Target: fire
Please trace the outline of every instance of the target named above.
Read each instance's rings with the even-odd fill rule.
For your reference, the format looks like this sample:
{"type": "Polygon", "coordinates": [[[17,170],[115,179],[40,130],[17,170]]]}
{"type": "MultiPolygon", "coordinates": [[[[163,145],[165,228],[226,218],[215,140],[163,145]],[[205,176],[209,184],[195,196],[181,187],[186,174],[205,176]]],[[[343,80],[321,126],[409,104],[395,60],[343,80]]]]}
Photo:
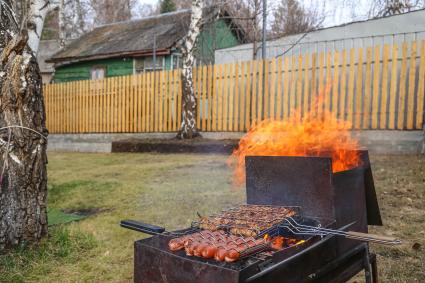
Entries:
{"type": "Polygon", "coordinates": [[[361,162],[358,152],[352,150],[360,148],[357,140],[352,138],[350,132],[352,126],[350,122],[337,119],[335,113],[328,111],[321,110],[319,115],[317,110],[317,106],[322,107],[323,101],[318,101],[316,107],[301,117],[301,110],[296,110],[294,114],[286,121],[274,120],[264,120],[251,128],[245,136],[241,138],[238,149],[234,150],[228,161],[229,166],[233,167],[234,171],[234,181],[236,185],[242,185],[245,181],[245,156],[254,156],[258,155],[267,156],[328,156],[332,158],[332,168],[333,172],[337,172],[347,170],[358,166],[361,162]]]}

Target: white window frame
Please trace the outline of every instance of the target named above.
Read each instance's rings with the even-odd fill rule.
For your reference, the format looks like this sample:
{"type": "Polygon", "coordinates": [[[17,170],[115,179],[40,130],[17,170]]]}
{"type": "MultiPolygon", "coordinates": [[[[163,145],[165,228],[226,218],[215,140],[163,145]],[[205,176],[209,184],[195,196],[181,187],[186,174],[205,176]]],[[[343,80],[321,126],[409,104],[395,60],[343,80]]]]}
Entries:
{"type": "Polygon", "coordinates": [[[171,56],[171,69],[173,70],[175,69],[174,66],[174,60],[177,59],[177,67],[176,69],[179,69],[179,63],[181,62],[182,58],[182,54],[180,53],[173,53],[171,56]]]}
{"type": "Polygon", "coordinates": [[[99,66],[93,66],[90,71],[90,76],[91,80],[95,80],[104,79],[106,76],[106,66],[102,65],[97,65],[99,66]],[[101,76],[99,75],[102,74],[101,76]]]}
{"type": "Polygon", "coordinates": [[[142,72],[150,72],[155,70],[157,71],[161,71],[165,69],[165,56],[161,55],[162,56],[157,56],[156,60],[162,60],[161,65],[161,67],[159,68],[153,69],[155,68],[146,68],[145,65],[145,61],[147,58],[151,58],[153,61],[153,59],[151,56],[141,57],[136,58],[138,57],[133,58],[133,73],[136,74],[137,74],[136,65],[136,60],[143,60],[143,68],[142,72]]]}

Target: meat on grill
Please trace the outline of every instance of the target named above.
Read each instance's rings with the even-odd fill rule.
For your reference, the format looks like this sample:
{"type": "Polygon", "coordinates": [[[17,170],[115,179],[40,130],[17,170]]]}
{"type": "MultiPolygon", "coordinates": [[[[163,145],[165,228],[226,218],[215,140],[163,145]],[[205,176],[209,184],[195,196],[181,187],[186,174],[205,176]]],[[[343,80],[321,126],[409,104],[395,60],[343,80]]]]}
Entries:
{"type": "Polygon", "coordinates": [[[169,246],[170,250],[175,251],[185,249],[186,255],[201,257],[208,259],[212,259],[213,258],[218,261],[234,262],[240,258],[243,253],[248,254],[269,249],[277,250],[282,249],[285,239],[280,236],[275,237],[271,239],[266,239],[262,238],[256,239],[253,237],[244,237],[232,235],[228,235],[223,231],[213,231],[203,230],[203,231],[176,238],[169,241],[169,246]]]}
{"type": "Polygon", "coordinates": [[[222,212],[220,215],[212,217],[201,217],[199,224],[199,228],[214,231],[222,229],[227,229],[234,235],[239,235],[249,237],[254,237],[258,235],[260,231],[270,228],[274,225],[279,224],[284,218],[293,216],[296,213],[292,210],[284,207],[271,206],[251,205],[244,205],[222,212]]]}
{"type": "Polygon", "coordinates": [[[200,232],[184,236],[170,240],[169,245],[170,250],[174,251],[183,249],[184,248],[188,256],[196,256],[206,258],[213,258],[219,261],[223,261],[232,262],[240,258],[240,254],[248,250],[248,249],[263,245],[267,243],[265,239],[256,239],[252,237],[243,237],[232,235],[228,235],[223,231],[211,231],[205,230],[200,232]]]}

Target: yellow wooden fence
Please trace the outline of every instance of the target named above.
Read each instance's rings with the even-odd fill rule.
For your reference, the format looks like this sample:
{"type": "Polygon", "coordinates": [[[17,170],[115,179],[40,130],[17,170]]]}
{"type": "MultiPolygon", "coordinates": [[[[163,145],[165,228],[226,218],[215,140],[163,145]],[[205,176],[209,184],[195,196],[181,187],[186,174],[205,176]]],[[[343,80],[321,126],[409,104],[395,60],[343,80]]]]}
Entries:
{"type": "MultiPolygon", "coordinates": [[[[313,99],[320,94],[324,100],[324,108],[334,112],[336,117],[351,121],[354,129],[422,129],[424,114],[425,56],[425,41],[414,41],[397,45],[388,45],[331,52],[236,63],[195,68],[194,75],[194,85],[198,100],[197,126],[203,131],[246,131],[254,123],[266,118],[286,120],[296,108],[305,113],[310,110],[313,99]]],[[[80,81],[45,85],[44,90],[47,114],[47,127],[51,133],[173,132],[177,131],[181,122],[181,91],[180,70],[175,70],[108,78],[101,80],[80,81]]]]}

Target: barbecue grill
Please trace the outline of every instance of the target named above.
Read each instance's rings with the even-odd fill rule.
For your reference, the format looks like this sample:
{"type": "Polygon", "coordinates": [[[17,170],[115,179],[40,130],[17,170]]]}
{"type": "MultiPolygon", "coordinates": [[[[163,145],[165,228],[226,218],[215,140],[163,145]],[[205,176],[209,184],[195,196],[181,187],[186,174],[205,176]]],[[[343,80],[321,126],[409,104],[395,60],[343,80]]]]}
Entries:
{"type": "MultiPolygon", "coordinates": [[[[261,249],[248,250],[236,262],[223,262],[186,255],[184,251],[170,251],[168,244],[172,239],[200,231],[203,224],[202,217],[188,228],[177,231],[167,232],[164,228],[135,221],[124,220],[120,226],[153,235],[152,237],[136,241],[134,247],[134,282],[283,282],[345,282],[361,271],[365,270],[366,283],[378,281],[375,255],[369,252],[368,240],[383,243],[397,243],[394,239],[372,235],[359,234],[346,231],[353,231],[367,233],[369,225],[382,225],[367,151],[359,151],[362,163],[358,167],[341,172],[332,173],[332,158],[324,157],[252,156],[246,157],[246,181],[247,207],[284,207],[294,212],[280,221],[259,221],[260,226],[253,230],[256,237],[282,235],[297,240],[297,244],[286,246],[279,250],[261,249]]],[[[228,220],[219,228],[230,233],[234,223],[228,220]]]]}

